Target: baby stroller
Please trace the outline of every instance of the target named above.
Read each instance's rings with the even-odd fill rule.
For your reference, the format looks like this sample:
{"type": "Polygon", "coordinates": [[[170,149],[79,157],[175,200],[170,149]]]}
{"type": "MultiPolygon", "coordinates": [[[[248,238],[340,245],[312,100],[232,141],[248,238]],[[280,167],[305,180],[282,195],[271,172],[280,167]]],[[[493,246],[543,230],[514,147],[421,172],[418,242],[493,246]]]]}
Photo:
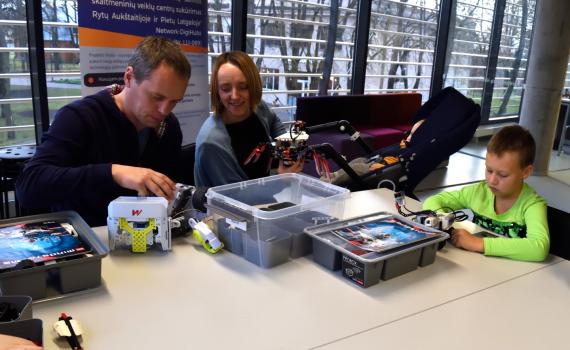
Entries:
{"type": "MultiPolygon", "coordinates": [[[[330,144],[315,145],[311,146],[319,155],[321,159],[332,159],[342,170],[340,176],[333,176],[332,182],[354,191],[383,187],[391,188],[397,191],[404,191],[407,195],[414,196],[413,192],[418,183],[440,164],[468,143],[480,122],[480,106],[476,104],[452,87],[447,87],[429,100],[420,108],[411,121],[415,124],[423,120],[421,124],[413,133],[408,141],[403,141],[376,151],[369,152],[367,158],[360,158],[349,162],[336,152],[330,144]],[[379,163],[375,170],[371,168],[372,163],[379,163]]],[[[319,127],[306,127],[309,134],[319,127]]],[[[328,176],[321,171],[324,180],[328,176]]],[[[363,144],[364,140],[358,140],[359,144],[363,144]]],[[[370,150],[368,146],[363,146],[365,150],[370,150]]],[[[317,163],[317,169],[322,168],[317,163]]],[[[315,157],[315,162],[320,162],[315,157]]]]}

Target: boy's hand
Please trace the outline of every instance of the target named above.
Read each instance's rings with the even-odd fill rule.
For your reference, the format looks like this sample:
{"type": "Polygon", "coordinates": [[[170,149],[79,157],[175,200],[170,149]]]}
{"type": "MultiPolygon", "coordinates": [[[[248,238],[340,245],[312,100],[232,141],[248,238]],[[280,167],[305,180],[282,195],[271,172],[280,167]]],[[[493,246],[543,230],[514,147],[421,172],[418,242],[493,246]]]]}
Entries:
{"type": "Polygon", "coordinates": [[[451,235],[451,240],[452,244],[459,248],[461,248],[470,251],[482,253],[484,252],[484,248],[483,239],[479,237],[474,236],[469,232],[463,229],[453,229],[451,235]]]}
{"type": "Polygon", "coordinates": [[[137,191],[139,196],[148,196],[152,194],[171,200],[173,199],[175,190],[175,183],[165,175],[150,169],[116,164],[112,164],[112,175],[115,182],[122,187],[137,191]]]}

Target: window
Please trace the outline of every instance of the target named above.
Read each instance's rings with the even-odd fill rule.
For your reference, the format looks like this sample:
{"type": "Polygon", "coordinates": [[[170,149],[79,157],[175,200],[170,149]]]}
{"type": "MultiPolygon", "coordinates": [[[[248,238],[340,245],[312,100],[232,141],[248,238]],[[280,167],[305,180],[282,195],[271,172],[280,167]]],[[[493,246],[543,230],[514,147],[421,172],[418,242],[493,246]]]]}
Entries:
{"type": "Polygon", "coordinates": [[[570,98],[570,58],[569,60],[565,77],[563,92],[562,92],[565,97],[570,98]]]}
{"type": "Polygon", "coordinates": [[[394,91],[416,91],[422,93],[423,99],[427,100],[429,96],[438,20],[440,1],[413,0],[406,2],[376,0],[372,2],[372,6],[365,85],[365,93],[372,93],[394,91]]]}
{"type": "Polygon", "coordinates": [[[476,103],[481,103],[484,84],[487,59],[489,52],[495,0],[476,1],[470,0],[466,2],[458,2],[453,8],[452,16],[455,20],[455,24],[450,30],[448,46],[450,50],[444,74],[444,86],[453,86],[467,96],[474,99],[476,103]]]}
{"type": "Polygon", "coordinates": [[[81,97],[81,84],[79,66],[79,46],[77,22],[77,0],[54,0],[48,1],[44,0],[42,15],[44,31],[46,77],[49,107],[50,121],[59,109],[70,102],[81,97]]]}
{"type": "MultiPolygon", "coordinates": [[[[230,32],[231,20],[231,0],[208,0],[208,50],[210,57],[214,58],[221,53],[231,50],[231,44],[230,40],[231,36],[230,32]]],[[[209,63],[212,63],[212,58],[209,63]]]]}
{"type": "MultiPolygon", "coordinates": [[[[28,50],[25,1],[21,0],[2,1],[0,8],[0,146],[19,144],[35,144],[35,138],[28,50]]],[[[44,24],[45,60],[48,89],[49,112],[51,117],[59,108],[72,100],[80,97],[81,91],[79,76],[79,54],[77,34],[77,0],[42,0],[42,13],[44,24]]]]}
{"type": "Polygon", "coordinates": [[[333,59],[330,68],[330,81],[325,85],[329,94],[347,94],[352,72],[351,67],[355,36],[355,17],[358,0],[338,0],[338,6],[331,11],[331,3],[327,1],[308,1],[288,0],[276,1],[258,0],[248,2],[247,41],[247,50],[259,68],[263,67],[262,76],[268,77],[270,75],[276,79],[278,88],[264,90],[263,98],[268,104],[276,106],[273,109],[282,120],[292,120],[297,97],[317,94],[323,75],[326,51],[329,46],[329,30],[334,30],[332,47],[333,59]],[[267,73],[271,71],[278,73],[267,73]]]}
{"type": "Polygon", "coordinates": [[[230,31],[231,25],[231,0],[208,0],[208,78],[208,82],[210,81],[212,68],[216,58],[220,53],[226,52],[231,50],[231,35],[230,31]]]}
{"type": "Polygon", "coordinates": [[[31,99],[31,88],[28,61],[28,42],[26,26],[26,14],[24,1],[3,1],[0,5],[0,146],[35,143],[34,123],[31,99]]]}
{"type": "MultiPolygon", "coordinates": [[[[319,88],[334,95],[351,93],[358,0],[248,0],[246,38],[246,49],[259,67],[264,87],[263,98],[283,120],[293,120],[297,97],[319,94],[319,88]]],[[[520,108],[533,27],[536,0],[454,0],[443,76],[444,86],[453,86],[483,105],[484,119],[492,121],[518,117],[520,108]],[[500,29],[492,27],[497,21],[496,5],[505,3],[500,29]]],[[[366,64],[365,93],[397,91],[419,91],[426,101],[429,96],[441,0],[375,0],[371,2],[370,26],[366,64]]],[[[0,3],[0,146],[35,143],[35,136],[29,70],[25,0],[5,0],[0,3]]],[[[50,118],[62,106],[81,96],[77,26],[77,0],[41,0],[42,8],[49,110],[50,118]]],[[[208,29],[209,67],[219,53],[231,50],[232,0],[208,0],[208,29]]],[[[564,87],[570,90],[570,75],[566,76],[564,87]]]]}
{"type": "Polygon", "coordinates": [[[519,116],[523,87],[525,79],[530,44],[532,33],[534,17],[535,0],[520,0],[515,2],[507,2],[501,30],[501,38],[493,90],[489,119],[492,120],[512,116],[519,116]]]}
{"type": "Polygon", "coordinates": [[[518,117],[525,76],[534,16],[535,0],[515,0],[506,2],[501,28],[493,28],[496,0],[464,0],[453,7],[455,24],[449,36],[451,50],[447,60],[445,75],[445,85],[452,85],[483,106],[483,117],[490,121],[518,117]],[[487,90],[486,97],[482,94],[487,90]]]}
{"type": "Polygon", "coordinates": [[[260,73],[262,82],[262,88],[265,90],[279,90],[279,69],[275,68],[271,68],[263,67],[260,69],[260,73]]]}

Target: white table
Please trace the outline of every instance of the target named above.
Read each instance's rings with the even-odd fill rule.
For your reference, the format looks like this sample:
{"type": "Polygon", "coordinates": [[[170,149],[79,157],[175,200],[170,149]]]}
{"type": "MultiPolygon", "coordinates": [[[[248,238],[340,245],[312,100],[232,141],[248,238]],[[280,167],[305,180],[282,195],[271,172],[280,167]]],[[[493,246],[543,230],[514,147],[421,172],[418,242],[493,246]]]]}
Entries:
{"type": "Polygon", "coordinates": [[[570,261],[560,260],[542,269],[518,276],[490,287],[451,301],[437,307],[420,312],[389,323],[385,323],[319,348],[328,350],[339,349],[357,349],[370,348],[371,344],[382,344],[382,349],[460,349],[464,350],[499,349],[569,349],[568,336],[570,317],[570,261]]]}
{"type": "MultiPolygon", "coordinates": [[[[80,320],[84,328],[83,344],[86,349],[164,349],[169,348],[218,349],[307,349],[324,345],[344,347],[343,342],[383,346],[383,332],[377,338],[375,332],[409,322],[426,314],[432,324],[413,323],[409,333],[421,332],[424,327],[432,327],[434,337],[422,337],[421,345],[441,346],[444,339],[455,338],[454,344],[461,344],[465,333],[451,334],[445,330],[451,325],[457,327],[458,316],[447,320],[444,313],[449,307],[473,300],[472,308],[487,316],[494,314],[502,317],[501,326],[508,329],[508,322],[520,324],[523,310],[543,307],[532,303],[534,296],[531,290],[522,291],[527,298],[521,300],[516,285],[534,277],[541,284],[535,287],[537,297],[544,297],[545,292],[558,294],[560,303],[550,300],[544,308],[554,313],[568,312],[570,304],[568,281],[560,283],[548,273],[555,270],[570,276],[570,265],[554,257],[543,263],[531,263],[484,257],[448,246],[439,252],[433,264],[362,290],[339,275],[314,264],[310,257],[297,259],[271,269],[263,269],[229,252],[211,256],[191,238],[173,241],[173,251],[167,254],[149,253],[145,255],[113,254],[103,259],[103,273],[104,286],[95,292],[34,305],[34,316],[44,321],[44,345],[46,349],[68,348],[65,342],[54,342],[50,326],[63,311],[80,320]],[[511,315],[495,305],[485,303],[485,296],[506,299],[511,298],[510,308],[520,307],[520,313],[511,315]],[[509,293],[508,285],[515,285],[509,293]]],[[[346,207],[346,217],[383,210],[393,211],[393,195],[386,189],[353,193],[346,207]]],[[[545,324],[519,336],[534,339],[550,334],[545,324]]],[[[563,328],[555,319],[545,318],[541,322],[553,327],[563,328]]],[[[105,228],[97,228],[97,232],[106,241],[105,228]]],[[[417,209],[419,204],[410,200],[408,206],[417,209]]]]}

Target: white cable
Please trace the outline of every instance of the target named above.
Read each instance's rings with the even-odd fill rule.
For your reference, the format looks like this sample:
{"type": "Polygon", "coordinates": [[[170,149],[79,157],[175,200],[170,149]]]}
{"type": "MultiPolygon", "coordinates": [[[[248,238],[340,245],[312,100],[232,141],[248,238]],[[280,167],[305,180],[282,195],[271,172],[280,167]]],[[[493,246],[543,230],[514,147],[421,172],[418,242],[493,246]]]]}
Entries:
{"type": "Polygon", "coordinates": [[[382,179],[384,180],[379,181],[377,187],[377,188],[381,188],[381,185],[386,182],[391,184],[392,186],[392,191],[396,192],[396,185],[392,180],[386,179],[382,179]]]}

